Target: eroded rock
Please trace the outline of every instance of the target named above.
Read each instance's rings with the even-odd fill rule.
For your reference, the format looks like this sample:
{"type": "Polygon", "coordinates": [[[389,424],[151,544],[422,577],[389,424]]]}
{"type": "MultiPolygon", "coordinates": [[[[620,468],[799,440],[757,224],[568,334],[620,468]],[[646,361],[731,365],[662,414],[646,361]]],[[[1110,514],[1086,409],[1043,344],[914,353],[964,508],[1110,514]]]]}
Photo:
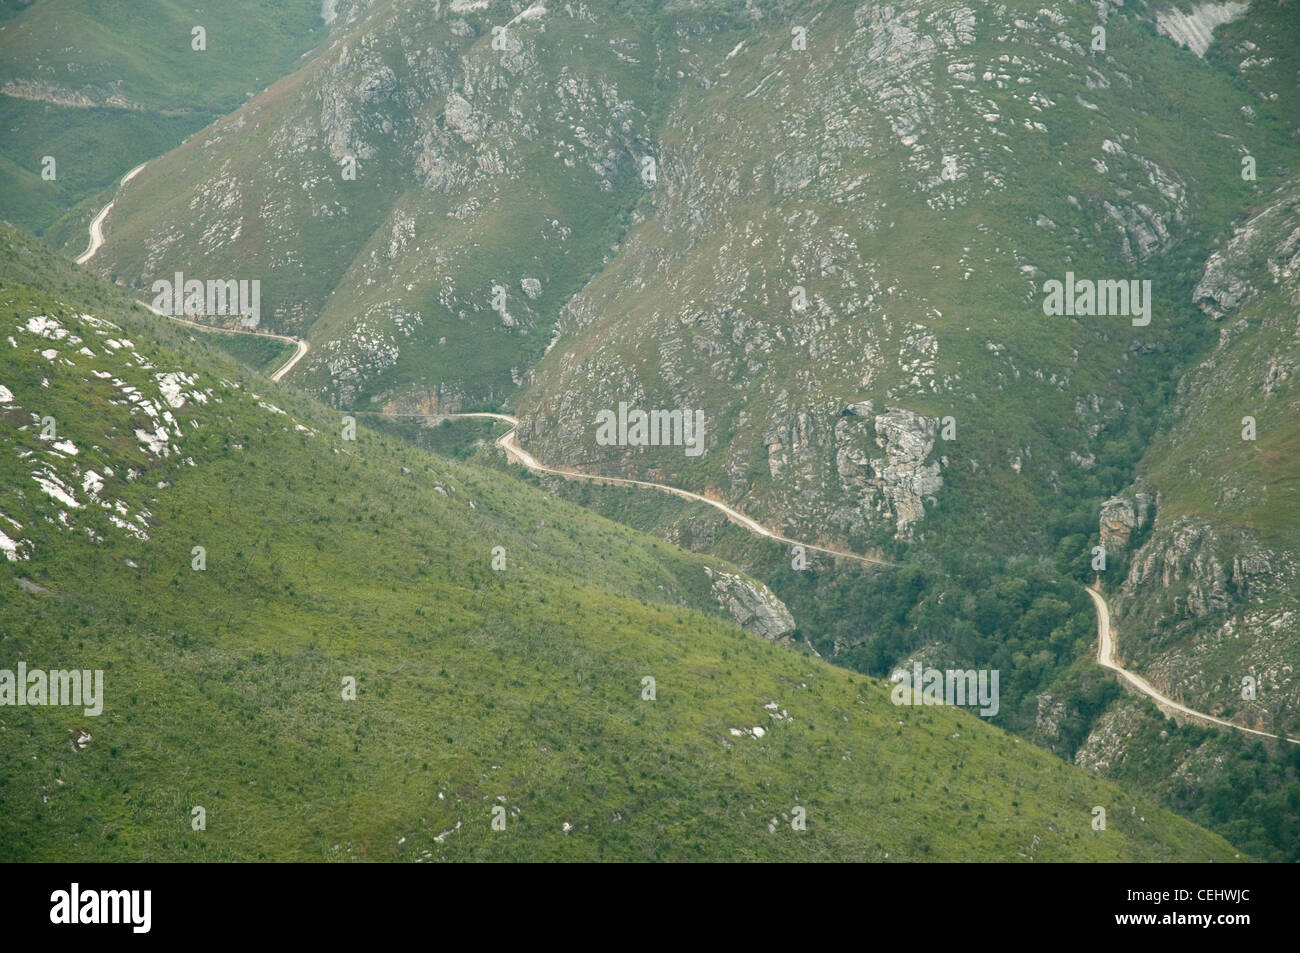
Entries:
{"type": "Polygon", "coordinates": [[[781,639],[796,628],[795,620],[787,607],[765,584],[738,575],[715,570],[705,567],[705,571],[713,581],[712,592],[720,604],[730,612],[740,626],[767,639],[781,639]]]}

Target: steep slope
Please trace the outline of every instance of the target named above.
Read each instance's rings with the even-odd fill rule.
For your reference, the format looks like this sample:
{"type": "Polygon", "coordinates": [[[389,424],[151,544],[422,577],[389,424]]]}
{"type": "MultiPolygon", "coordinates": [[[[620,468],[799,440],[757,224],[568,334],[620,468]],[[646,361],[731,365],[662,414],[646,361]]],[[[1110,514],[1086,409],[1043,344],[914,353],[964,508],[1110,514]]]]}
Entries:
{"type": "Polygon", "coordinates": [[[1164,399],[1163,385],[1207,340],[1185,298],[1206,239],[1296,157],[1287,61],[1267,45],[1295,19],[1291,9],[1264,9],[1247,22],[1233,4],[1211,25],[1260,53],[1246,66],[1210,60],[1195,23],[1168,19],[1164,6],[1039,8],[1031,3],[972,7],[935,0],[909,7],[758,4],[739,17],[725,4],[655,8],[376,4],[322,56],[144,172],[121,196],[96,268],[141,289],[169,275],[261,277],[268,326],[307,335],[314,347],[295,379],[340,406],[426,410],[499,403],[525,379],[523,440],[548,461],[661,478],[739,502],[792,533],[857,545],[922,538],[935,508],[961,511],[957,523],[1008,554],[1039,544],[1061,498],[1105,498],[1122,485],[1164,399]],[[620,405],[704,410],[707,454],[602,446],[596,439],[596,414],[620,405]],[[1151,283],[1148,324],[1133,326],[1129,315],[1045,317],[1043,284],[1067,277],[1151,283]],[[1242,154],[1259,155],[1259,184],[1240,179],[1242,154]]]}
{"type": "Polygon", "coordinates": [[[1140,482],[1110,507],[1119,518],[1118,537],[1145,528],[1117,600],[1125,654],[1161,683],[1214,712],[1267,731],[1300,733],[1300,607],[1297,590],[1300,489],[1296,484],[1296,463],[1300,456],[1300,398],[1293,381],[1300,359],[1296,315],[1300,300],[1300,182],[1294,180],[1263,203],[1210,260],[1196,292],[1197,304],[1219,325],[1219,341],[1213,352],[1180,382],[1172,427],[1153,444],[1139,470],[1140,482]],[[1131,501],[1144,493],[1147,512],[1140,528],[1131,501]]]}
{"type": "MultiPolygon", "coordinates": [[[[1090,579],[1090,547],[1106,543],[1115,582],[1128,572],[1128,552],[1104,521],[1135,525],[1141,505],[1102,504],[1126,485],[1184,370],[1212,349],[1217,328],[1195,305],[1207,258],[1240,208],[1261,205],[1296,161],[1296,10],[1267,4],[1196,38],[1154,16],[1167,6],[1111,10],[1105,54],[1089,51],[1086,8],[1024,12],[989,45],[990,12],[979,9],[969,44],[939,6],[890,17],[859,11],[854,39],[833,44],[831,64],[853,49],[865,66],[856,74],[813,66],[826,46],[811,42],[801,61],[776,29],[757,69],[732,82],[754,44],[747,40],[706,93],[668,115],[712,119],[720,128],[680,135],[680,172],[662,175],[655,212],[561,318],[562,335],[518,403],[538,456],[600,472],[638,472],[735,500],[795,535],[918,540],[912,570],[883,577],[846,577],[824,564],[800,573],[710,515],[598,490],[555,489],[616,518],[738,561],[770,583],[824,656],[877,675],[911,663],[999,666],[1007,702],[999,721],[1064,756],[1139,786],[1272,859],[1295,859],[1300,760],[1227,731],[1177,730],[1151,706],[1123,701],[1113,680],[1096,670],[1093,611],[1075,580],[1090,579]],[[674,448],[607,448],[596,441],[597,413],[625,401],[635,408],[709,407],[709,449],[702,462],[674,448]],[[1070,272],[1095,278],[1151,278],[1156,297],[1150,326],[1135,327],[1124,317],[1046,318],[1041,282],[1070,272]],[[970,75],[987,94],[988,117],[1017,114],[1047,129],[1002,126],[997,147],[983,150],[960,112],[970,75]],[[943,177],[941,155],[974,154],[980,178],[943,177]],[[921,288],[942,313],[912,318],[904,299],[921,288]],[[988,248],[955,275],[944,246],[988,248]],[[903,335],[925,335],[939,362],[894,342],[903,335]],[[822,307],[805,277],[809,261],[832,292],[822,307]],[[895,282],[864,293],[865,273],[887,267],[895,282]],[[878,321],[854,321],[869,293],[880,301],[878,321]],[[836,83],[852,86],[838,111],[823,107],[836,83]],[[810,306],[794,310],[787,291],[803,284],[810,306]],[[864,227],[840,208],[875,207],[864,227]],[[944,442],[940,419],[952,414],[957,439],[944,442]],[[781,178],[794,158],[803,170],[794,182],[781,178]],[[789,135],[755,133],[784,120],[789,135]],[[910,168],[931,155],[929,180],[910,168]]],[[[1256,710],[1245,722],[1278,726],[1288,719],[1295,638],[1289,627],[1289,554],[1270,562],[1235,526],[1214,547],[1225,577],[1249,575],[1252,635],[1215,606],[1207,629],[1177,597],[1205,557],[1174,560],[1174,585],[1146,607],[1141,596],[1121,602],[1121,649],[1129,661],[1160,651],[1156,681],[1217,712],[1256,710]],[[1271,680],[1268,698],[1240,700],[1242,676],[1271,680]]],[[[1282,501],[1295,466],[1287,428],[1274,425],[1274,451],[1247,468],[1208,466],[1221,491],[1282,501]]],[[[1290,519],[1260,510],[1251,520],[1286,554],[1290,519]]],[[[1223,413],[1225,390],[1201,395],[1235,440],[1243,413],[1223,413]]],[[[1253,358],[1262,375],[1278,373],[1270,345],[1258,340],[1253,358]]],[[[1182,458],[1164,467],[1166,482],[1182,482],[1188,462],[1182,458]]],[[[809,35],[843,36],[822,18],[809,35]]]]}
{"type": "MultiPolygon", "coordinates": [[[[1300,458],[1300,405],[1293,378],[1300,361],[1296,316],[1300,300],[1300,180],[1292,180],[1264,200],[1211,257],[1194,292],[1196,303],[1219,328],[1215,349],[1181,379],[1170,425],[1150,446],[1133,485],[1103,506],[1102,541],[1121,558],[1105,577],[1113,593],[1121,656],[1153,684],[1186,705],[1261,731],[1300,737],[1300,605],[1297,600],[1300,520],[1295,461],[1300,458]]],[[[1176,730],[1144,706],[1124,703],[1098,722],[1077,754],[1077,761],[1163,798],[1204,823],[1210,823],[1264,857],[1292,860],[1300,826],[1295,806],[1300,784],[1300,759],[1288,745],[1264,744],[1230,730],[1208,734],[1191,725],[1176,730]],[[1151,745],[1157,731],[1168,734],[1170,742],[1151,745]],[[1244,822],[1248,815],[1264,820],[1257,828],[1244,822]]]]}
{"type": "Polygon", "coordinates": [[[127,169],[170,149],[294,67],[296,60],[324,38],[331,24],[347,21],[367,0],[301,0],[269,4],[260,0],[223,0],[217,3],[180,3],[175,0],[87,3],[76,0],[44,0],[22,6],[0,21],[0,191],[0,215],[58,243],[78,240],[84,210],[127,169]],[[55,179],[42,178],[44,155],[55,159],[55,179]],[[195,28],[203,28],[202,49],[196,49],[195,28]]]}
{"type": "Polygon", "coordinates": [[[1187,297],[1212,235],[1295,159],[1293,55],[1280,49],[1295,12],[1266,6],[1245,20],[1239,3],[1181,18],[1164,5],[978,6],[932,0],[914,7],[762,4],[739,16],[727,5],[588,8],[375,3],[318,58],[137,177],[120,197],[96,268],[141,290],[187,266],[190,276],[261,277],[267,326],[308,335],[314,349],[294,377],[335,404],[412,411],[501,402],[522,379],[523,441],[551,462],[655,477],[738,502],[791,533],[860,546],[966,532],[1005,556],[1057,544],[1045,531],[1082,500],[1103,500],[1124,484],[1176,375],[1209,340],[1187,297]],[[702,410],[707,431],[705,456],[601,444],[596,414],[622,405],[702,410]],[[1045,316],[1045,283],[1068,277],[1151,284],[1137,315],[1045,316]],[[1258,183],[1241,179],[1242,157],[1259,157],[1258,183]]]}
{"type": "Polygon", "coordinates": [[[402,409],[456,408],[466,401],[499,400],[514,389],[521,372],[544,351],[558,309],[606,259],[643,184],[639,176],[662,66],[648,26],[636,17],[590,5],[550,10],[481,3],[425,4],[377,2],[321,55],[173,153],[151,164],[121,197],[108,224],[109,240],[93,267],[142,289],[180,269],[195,277],[240,276],[262,280],[265,324],[309,337],[314,351],[294,378],[320,396],[347,407],[394,401],[402,409]]]}
{"type": "MultiPolygon", "coordinates": [[[[1181,376],[1213,349],[1216,328],[1194,304],[1206,260],[1242,209],[1262,201],[1297,167],[1296,6],[1261,4],[374,4],[321,56],[149,168],[123,192],[95,268],[140,290],[183,269],[188,276],[263,279],[267,326],[309,336],[314,350],[293,377],[317,396],[344,407],[412,413],[511,404],[536,457],[553,464],[680,485],[739,507],[789,536],[908,563],[906,572],[845,574],[815,560],[812,573],[697,507],[548,483],[554,491],[741,564],[770,584],[822,655],[859,671],[886,676],[896,665],[996,666],[1006,701],[998,721],[1067,758],[1115,770],[1115,726],[1133,709],[1093,661],[1093,610],[1078,583],[1089,578],[1090,549],[1101,541],[1111,548],[1111,577],[1129,572],[1109,527],[1181,376]],[[606,444],[598,435],[600,413],[690,408],[704,412],[704,453],[606,444]],[[1045,315],[1046,281],[1136,282],[1140,314],[1045,315]]],[[[1294,852],[1273,812],[1228,795],[1206,820],[1236,835],[1248,825],[1249,843],[1294,852]]],[[[1165,743],[1163,719],[1122,748],[1124,758],[1179,765],[1196,739],[1165,743]]],[[[1229,677],[1238,679],[1236,648],[1196,649],[1200,702],[1229,677]]],[[[1203,749],[1184,771],[1186,792],[1206,791],[1235,771],[1203,749]]],[[[1269,761],[1268,798],[1298,790],[1294,765],[1269,761]]],[[[1122,653],[1153,618],[1116,606],[1122,653]]],[[[474,439],[402,425],[405,439],[469,449],[474,439]]],[[[1190,671],[1179,635],[1157,666],[1177,678],[1190,671]]],[[[1283,674],[1288,650],[1273,643],[1266,670],[1283,674]]]]}
{"type": "Polygon", "coordinates": [[[1154,424],[1168,380],[1209,337],[1187,298],[1207,240],[1296,154],[1292,116],[1156,31],[1149,10],[1104,8],[1105,51],[1089,46],[1098,13],[1083,3],[1052,11],[1033,4],[967,6],[934,0],[917,4],[811,7],[699,40],[701,74],[669,109],[659,136],[659,180],[621,251],[564,310],[557,344],[530,374],[518,405],[523,441],[545,459],[610,472],[647,474],[720,495],[800,536],[816,533],[859,544],[962,533],[968,543],[1009,555],[1054,543],[1045,533],[1062,501],[1098,497],[1122,480],[1154,424]],[[675,448],[601,445],[597,414],[623,403],[632,408],[701,408],[707,424],[707,454],[696,459],[675,448]],[[1150,282],[1149,315],[1046,316],[1046,281],[1065,282],[1069,272],[1082,279],[1150,282]],[[1242,153],[1261,155],[1261,184],[1241,180],[1242,153]],[[791,24],[807,23],[807,50],[792,49],[791,24]]]}
{"type": "Polygon", "coordinates": [[[437,458],[361,428],[344,440],[338,415],[237,366],[193,332],[167,324],[5,229],[0,247],[0,305],[7,327],[0,351],[0,510],[7,544],[0,581],[0,668],[103,670],[102,714],[66,707],[0,707],[0,854],[6,859],[1037,859],[1232,859],[1226,842],[957,710],[891,706],[886,685],[844,672],[698,611],[706,561],[476,468],[437,458]],[[491,569],[493,545],[505,546],[505,571],[491,569]],[[1106,830],[1092,830],[1095,806],[1107,809],[1106,830]]]}

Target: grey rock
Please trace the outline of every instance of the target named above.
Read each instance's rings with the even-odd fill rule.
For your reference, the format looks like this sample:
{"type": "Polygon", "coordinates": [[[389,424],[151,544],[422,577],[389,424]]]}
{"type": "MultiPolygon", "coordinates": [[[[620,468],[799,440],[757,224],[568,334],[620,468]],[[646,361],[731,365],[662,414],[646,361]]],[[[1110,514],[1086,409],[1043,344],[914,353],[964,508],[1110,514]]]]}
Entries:
{"type": "Polygon", "coordinates": [[[704,567],[705,571],[713,581],[712,592],[719,603],[730,612],[740,626],[767,639],[781,639],[796,628],[795,620],[789,610],[765,584],[733,574],[704,567]]]}
{"type": "Polygon", "coordinates": [[[937,461],[925,462],[933,449],[937,432],[937,420],[904,409],[888,409],[875,418],[876,441],[886,452],[886,459],[872,461],[876,485],[880,489],[885,507],[896,523],[896,538],[910,538],[914,524],[925,516],[924,502],[935,497],[942,487],[941,464],[937,461]]]}
{"type": "Polygon", "coordinates": [[[1056,699],[1050,693],[1044,693],[1037,696],[1036,729],[1046,737],[1053,740],[1059,739],[1062,721],[1066,718],[1067,710],[1065,703],[1056,699]]]}
{"type": "Polygon", "coordinates": [[[1100,511],[1099,526],[1101,544],[1110,552],[1118,552],[1127,548],[1133,532],[1144,529],[1150,521],[1153,502],[1151,493],[1145,490],[1134,491],[1130,490],[1132,498],[1117,496],[1104,502],[1100,511]]]}
{"type": "Polygon", "coordinates": [[[1127,548],[1130,537],[1137,524],[1137,517],[1133,503],[1121,497],[1113,497],[1103,503],[1100,514],[1100,543],[1109,553],[1118,552],[1127,548]]]}
{"type": "Polygon", "coordinates": [[[1234,267],[1223,253],[1216,251],[1207,262],[1203,276],[1193,292],[1194,302],[1206,313],[1217,319],[1222,318],[1245,302],[1254,292],[1248,282],[1234,274],[1234,267]]]}
{"type": "Polygon", "coordinates": [[[1139,591],[1142,586],[1156,584],[1165,589],[1186,581],[1186,598],[1179,606],[1185,616],[1202,617],[1228,607],[1232,601],[1227,590],[1227,574],[1216,553],[1219,548],[1219,542],[1213,528],[1185,520],[1177,523],[1158,540],[1154,540],[1142,549],[1134,561],[1124,587],[1127,594],[1139,591]]]}

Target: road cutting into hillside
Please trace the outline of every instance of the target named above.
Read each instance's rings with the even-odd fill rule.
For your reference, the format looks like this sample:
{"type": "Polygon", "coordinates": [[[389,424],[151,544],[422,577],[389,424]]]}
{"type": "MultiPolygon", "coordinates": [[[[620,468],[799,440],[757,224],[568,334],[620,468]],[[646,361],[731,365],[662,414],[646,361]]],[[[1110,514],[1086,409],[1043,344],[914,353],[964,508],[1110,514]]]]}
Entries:
{"type": "MultiPolygon", "coordinates": [[[[383,415],[421,417],[432,419],[488,418],[508,423],[511,429],[494,441],[511,462],[519,463],[534,472],[597,483],[651,488],[713,507],[750,532],[768,539],[872,565],[896,566],[886,561],[790,539],[773,531],[737,510],[719,501],[682,489],[648,481],[596,475],[550,467],[541,463],[519,445],[517,432],[518,419],[510,415],[486,412],[433,415],[383,415]]],[[[1253,735],[1300,744],[1300,740],[1245,727],[1192,709],[1167,697],[1139,675],[1126,669],[1116,661],[1108,605],[1100,592],[1089,585],[1086,589],[1094,604],[1098,621],[1098,665],[1116,673],[1123,681],[1152,699],[1163,712],[1169,715],[1180,714],[1203,722],[1233,729],[1253,735]]]]}
{"type": "Polygon", "coordinates": [[[295,352],[283,365],[269,376],[272,381],[279,382],[310,350],[309,343],[300,338],[268,332],[253,331],[244,329],[224,328],[200,323],[163,312],[144,302],[137,302],[143,307],[155,314],[182,325],[206,332],[228,334],[241,334],[273,339],[295,345],[295,352]]]}
{"type": "Polygon", "coordinates": [[[1300,744],[1300,740],[1249,728],[1191,709],[1169,698],[1157,690],[1141,676],[1127,670],[1114,659],[1115,648],[1108,607],[1104,596],[1092,586],[1084,586],[1096,608],[1098,623],[1098,664],[1118,674],[1123,681],[1152,699],[1164,714],[1172,716],[1180,714],[1204,722],[1233,729],[1250,734],[1300,744]]]}
{"type": "MultiPolygon", "coordinates": [[[[111,200],[92,220],[89,227],[89,243],[85,252],[74,260],[78,264],[84,264],[91,259],[103,244],[102,224],[115,204],[111,200]]],[[[141,171],[147,163],[142,163],[126,173],[119,185],[119,189],[123,187],[141,171]]]]}
{"type": "MultiPolygon", "coordinates": [[[[649,481],[592,474],[542,465],[518,443],[518,419],[510,415],[488,412],[425,415],[421,414],[383,414],[379,416],[419,417],[434,420],[485,418],[507,422],[511,428],[495,441],[510,462],[518,463],[533,472],[598,484],[640,487],[667,493],[689,501],[703,503],[721,512],[731,521],[758,536],[778,542],[866,564],[892,567],[896,564],[875,558],[792,539],[775,532],[752,518],[720,501],[683,489],[649,481]]],[[[1123,681],[1152,699],[1160,710],[1168,715],[1179,715],[1250,734],[1300,745],[1300,740],[1245,727],[1184,706],[1161,693],[1142,677],[1126,669],[1114,660],[1114,647],[1108,607],[1104,597],[1091,586],[1085,586],[1098,615],[1098,664],[1116,673],[1123,681]]],[[[168,314],[141,302],[151,312],[180,324],[203,331],[268,337],[295,345],[295,354],[270,376],[277,383],[309,352],[309,344],[304,340],[274,333],[222,328],[202,324],[168,314]]],[[[90,244],[86,252],[76,260],[79,265],[88,261],[103,243],[102,224],[113,205],[110,201],[90,224],[90,244]]],[[[143,163],[126,174],[122,181],[123,186],[143,168],[143,163]]]]}
{"type": "MultiPolygon", "coordinates": [[[[145,308],[155,314],[182,325],[206,332],[229,334],[242,334],[275,339],[295,346],[295,351],[286,362],[269,376],[272,381],[279,382],[308,352],[310,347],[307,341],[291,336],[242,329],[224,328],[203,324],[163,312],[144,302],[138,302],[145,308]]],[[[87,250],[75,260],[77,264],[84,264],[91,259],[103,244],[102,224],[113,207],[114,202],[109,202],[93,219],[89,227],[89,244],[87,250]]],[[[120,187],[124,186],[142,170],[147,163],[142,163],[127,173],[121,181],[120,187]]]]}
{"type": "Polygon", "coordinates": [[[433,420],[444,420],[474,418],[490,418],[508,423],[512,428],[495,441],[510,462],[518,463],[533,472],[593,483],[647,488],[670,494],[689,501],[703,503],[721,512],[731,521],[754,534],[775,541],[840,558],[854,560],[864,564],[892,567],[898,565],[884,560],[792,539],[779,534],[739,511],[720,501],[683,489],[649,481],[584,473],[579,471],[554,468],[541,463],[519,445],[517,433],[519,420],[511,415],[487,412],[444,414],[388,414],[376,412],[378,416],[395,417],[415,417],[433,420]]]}

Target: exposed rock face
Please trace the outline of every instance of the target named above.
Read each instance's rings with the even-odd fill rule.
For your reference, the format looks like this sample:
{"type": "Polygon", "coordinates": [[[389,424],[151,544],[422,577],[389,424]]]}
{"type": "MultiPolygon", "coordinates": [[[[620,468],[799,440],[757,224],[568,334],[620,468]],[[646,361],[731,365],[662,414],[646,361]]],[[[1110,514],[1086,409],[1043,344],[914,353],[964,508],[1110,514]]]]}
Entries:
{"type": "Polygon", "coordinates": [[[1186,613],[1198,617],[1229,607],[1230,599],[1227,590],[1227,574],[1216,553],[1220,543],[1213,529],[1188,521],[1179,521],[1166,533],[1143,548],[1135,558],[1125,584],[1126,592],[1156,582],[1163,588],[1168,589],[1180,583],[1186,583],[1186,600],[1174,599],[1175,610],[1183,606],[1186,613]]]}
{"type": "Polygon", "coordinates": [[[1061,724],[1067,714],[1067,709],[1065,703],[1055,698],[1049,693],[1044,693],[1037,696],[1037,708],[1035,724],[1038,731],[1048,739],[1056,740],[1060,738],[1061,724]]]}
{"type": "Polygon", "coordinates": [[[714,570],[705,567],[705,571],[713,581],[712,590],[721,605],[728,610],[742,627],[767,639],[781,639],[796,628],[795,620],[786,606],[771,591],[765,584],[733,574],[714,570]]]}
{"type": "Polygon", "coordinates": [[[455,92],[448,94],[444,115],[447,127],[461,138],[464,143],[473,144],[482,137],[484,124],[482,118],[476,115],[472,105],[463,97],[455,92]]]}
{"type": "Polygon", "coordinates": [[[1099,519],[1101,545],[1109,552],[1118,552],[1127,548],[1133,532],[1143,529],[1149,521],[1148,516],[1151,506],[1151,494],[1144,492],[1137,492],[1132,500],[1122,497],[1114,497],[1106,501],[1102,506],[1099,519]]]}
{"type": "Polygon", "coordinates": [[[925,501],[937,502],[936,497],[943,484],[940,461],[928,461],[934,446],[938,425],[937,420],[904,409],[886,408],[883,413],[872,417],[872,401],[848,404],[834,428],[836,472],[844,489],[857,496],[859,508],[866,517],[882,517],[895,523],[897,539],[911,538],[915,524],[925,516],[925,501]],[[868,439],[863,419],[871,416],[875,437],[868,439]],[[871,455],[870,449],[873,444],[887,453],[883,458],[871,455]]]}
{"type": "Polygon", "coordinates": [[[911,535],[913,525],[925,516],[924,501],[938,502],[935,497],[943,485],[939,461],[926,462],[934,446],[938,420],[900,409],[887,409],[874,419],[878,445],[888,454],[884,461],[871,461],[876,483],[883,497],[882,510],[896,521],[898,539],[906,538],[911,535]]]}
{"type": "MultiPolygon", "coordinates": [[[[1300,203],[1292,196],[1287,196],[1268,207],[1233,235],[1226,247],[1213,253],[1193,294],[1194,301],[1204,312],[1217,319],[1222,319],[1251,300],[1260,292],[1250,276],[1265,277],[1264,283],[1294,288],[1296,276],[1300,276],[1300,226],[1295,225],[1295,216],[1300,203]]],[[[1292,295],[1292,304],[1296,304],[1298,293],[1292,295]]]]}
{"type": "Polygon", "coordinates": [[[763,435],[763,441],[768,457],[769,472],[774,479],[782,479],[790,463],[808,464],[815,460],[817,439],[813,416],[805,409],[791,410],[788,391],[783,390],[778,397],[773,412],[773,420],[763,435]]]}
{"type": "Polygon", "coordinates": [[[1104,775],[1115,769],[1127,758],[1128,750],[1127,739],[1142,727],[1145,717],[1143,710],[1138,703],[1115,705],[1099,718],[1089,735],[1075,753],[1075,764],[1104,775]]]}
{"type": "Polygon", "coordinates": [[[1115,497],[1106,501],[1101,508],[1100,519],[1100,543],[1109,553],[1126,548],[1131,534],[1136,525],[1136,516],[1131,502],[1119,497],[1115,497]]]}
{"type": "Polygon", "coordinates": [[[1209,260],[1202,278],[1194,290],[1194,299],[1201,310],[1217,319],[1221,319],[1229,312],[1235,309],[1253,294],[1253,290],[1245,280],[1237,275],[1223,252],[1215,251],[1209,260]]]}
{"type": "Polygon", "coordinates": [[[1190,49],[1199,57],[1203,57],[1213,40],[1213,31],[1219,26],[1239,18],[1248,10],[1250,4],[1243,2],[1228,2],[1224,3],[1202,3],[1186,13],[1176,9],[1156,13],[1156,26],[1158,31],[1190,49]]]}
{"type": "Polygon", "coordinates": [[[1235,587],[1247,597],[1258,595],[1261,590],[1265,589],[1273,572],[1268,552],[1252,552],[1233,556],[1232,581],[1235,587]]]}

